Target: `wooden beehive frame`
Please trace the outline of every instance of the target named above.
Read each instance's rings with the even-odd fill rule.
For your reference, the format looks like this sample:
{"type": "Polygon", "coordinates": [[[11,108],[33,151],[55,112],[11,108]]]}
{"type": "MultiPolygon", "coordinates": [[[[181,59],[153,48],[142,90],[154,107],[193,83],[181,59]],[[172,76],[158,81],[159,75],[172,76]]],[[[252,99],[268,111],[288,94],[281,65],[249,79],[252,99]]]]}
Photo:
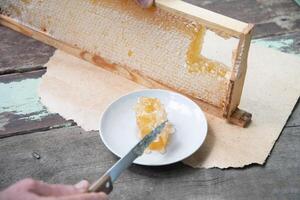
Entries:
{"type": "MultiPolygon", "coordinates": [[[[223,108],[218,107],[194,97],[193,95],[187,95],[200,105],[204,111],[225,119],[234,124],[244,127],[251,121],[251,114],[238,108],[241,96],[247,68],[247,59],[253,25],[244,23],[216,13],[197,7],[179,0],[156,0],[156,6],[161,9],[182,17],[190,19],[205,25],[208,28],[217,32],[221,32],[239,39],[239,42],[230,79],[228,91],[226,95],[226,99],[223,108]]],[[[150,77],[144,76],[138,72],[129,70],[121,66],[109,63],[97,54],[86,51],[81,48],[56,39],[49,34],[47,34],[43,27],[30,27],[23,24],[9,15],[3,8],[0,17],[0,23],[19,32],[74,55],[106,69],[121,75],[136,82],[152,88],[165,88],[173,90],[175,88],[171,88],[154,80],[150,77]]]]}

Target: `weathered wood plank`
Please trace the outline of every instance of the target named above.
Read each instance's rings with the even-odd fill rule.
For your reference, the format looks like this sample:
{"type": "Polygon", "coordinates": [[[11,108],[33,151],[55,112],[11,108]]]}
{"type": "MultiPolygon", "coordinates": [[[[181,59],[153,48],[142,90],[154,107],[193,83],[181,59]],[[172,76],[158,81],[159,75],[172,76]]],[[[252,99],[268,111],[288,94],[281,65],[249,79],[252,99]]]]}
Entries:
{"type": "Polygon", "coordinates": [[[290,34],[281,35],[277,36],[265,37],[266,38],[257,39],[253,40],[254,43],[258,43],[267,47],[273,48],[281,51],[287,53],[291,54],[300,55],[300,31],[298,31],[298,32],[290,34]]]}
{"type": "Polygon", "coordinates": [[[47,62],[49,58],[53,53],[55,49],[52,47],[33,39],[0,25],[0,56],[1,54],[0,63],[0,74],[3,74],[17,72],[28,71],[36,69],[41,69],[43,65],[47,62]]]}
{"type": "Polygon", "coordinates": [[[214,0],[209,0],[205,1],[199,0],[184,0],[188,2],[205,8],[222,14],[228,16],[247,22],[256,24],[254,35],[254,38],[260,38],[269,36],[280,35],[288,33],[294,33],[300,31],[300,7],[292,0],[269,0],[265,1],[259,0],[255,1],[251,0],[228,0],[224,1],[214,0]]]}
{"type": "MultiPolygon", "coordinates": [[[[240,169],[221,170],[217,169],[193,169],[180,163],[163,167],[145,167],[134,165],[121,176],[116,183],[112,195],[112,199],[201,199],[299,199],[300,195],[300,145],[300,127],[285,128],[282,134],[265,166],[253,166],[240,169]]],[[[74,183],[84,178],[92,181],[96,179],[117,160],[103,145],[97,132],[84,132],[80,127],[70,127],[1,139],[0,146],[0,189],[22,178],[31,177],[49,182],[74,183]],[[38,160],[32,156],[33,151],[37,153],[42,157],[38,160]]]]}
{"type": "Polygon", "coordinates": [[[0,138],[19,134],[23,134],[32,132],[38,130],[46,130],[59,127],[72,125],[74,122],[65,120],[57,114],[50,114],[47,110],[41,103],[37,94],[37,88],[40,81],[40,77],[45,73],[45,69],[31,72],[10,74],[0,76],[0,92],[1,96],[0,101],[0,138]]]}
{"type": "Polygon", "coordinates": [[[298,100],[298,101],[295,106],[292,113],[289,118],[285,126],[286,127],[296,127],[296,126],[300,127],[300,96],[298,100]]]}

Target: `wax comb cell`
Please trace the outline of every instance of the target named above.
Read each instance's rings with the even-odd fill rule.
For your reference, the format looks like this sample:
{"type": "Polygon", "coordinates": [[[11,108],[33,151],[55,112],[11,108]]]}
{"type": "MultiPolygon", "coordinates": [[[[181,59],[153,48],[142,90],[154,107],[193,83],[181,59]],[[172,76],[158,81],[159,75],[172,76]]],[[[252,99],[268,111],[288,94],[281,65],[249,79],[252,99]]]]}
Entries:
{"type": "MultiPolygon", "coordinates": [[[[161,103],[159,99],[155,98],[145,97],[140,97],[135,107],[136,118],[136,122],[139,130],[138,133],[139,137],[142,138],[146,136],[148,134],[156,127],[163,122],[167,120],[167,114],[162,103],[161,103]]],[[[173,125],[169,122],[168,122],[163,130],[158,136],[155,141],[152,142],[149,147],[148,150],[153,151],[158,151],[162,153],[166,152],[166,147],[169,141],[170,137],[170,136],[174,131],[173,125]]]]}

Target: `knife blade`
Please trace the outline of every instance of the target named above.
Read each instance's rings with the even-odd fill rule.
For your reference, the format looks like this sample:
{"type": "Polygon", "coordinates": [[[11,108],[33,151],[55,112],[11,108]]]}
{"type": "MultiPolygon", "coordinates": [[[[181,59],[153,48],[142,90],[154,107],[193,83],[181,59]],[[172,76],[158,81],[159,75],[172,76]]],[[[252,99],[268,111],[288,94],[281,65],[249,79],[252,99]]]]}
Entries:
{"type": "Polygon", "coordinates": [[[108,194],[112,191],[113,187],[113,184],[123,171],[129,167],[136,158],[142,155],[147,147],[153,142],[163,129],[168,121],[165,121],[159,125],[155,128],[148,134],[139,142],[123,157],[119,160],[101,177],[96,181],[89,187],[88,192],[104,192],[108,194]]]}

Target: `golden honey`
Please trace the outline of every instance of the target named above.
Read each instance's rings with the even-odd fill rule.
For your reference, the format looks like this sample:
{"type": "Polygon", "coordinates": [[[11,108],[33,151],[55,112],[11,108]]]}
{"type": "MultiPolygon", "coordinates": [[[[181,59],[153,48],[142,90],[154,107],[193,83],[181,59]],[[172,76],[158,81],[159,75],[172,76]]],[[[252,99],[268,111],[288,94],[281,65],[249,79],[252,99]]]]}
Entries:
{"type": "MultiPolygon", "coordinates": [[[[145,97],[140,97],[135,107],[136,118],[136,122],[139,130],[139,136],[141,139],[151,132],[152,130],[163,122],[167,120],[167,114],[164,108],[159,99],[155,98],[145,97]]],[[[158,151],[162,153],[165,152],[170,136],[174,131],[173,125],[171,123],[167,122],[166,126],[158,136],[155,141],[153,141],[150,145],[148,149],[151,150],[158,151]]]]}
{"type": "Polygon", "coordinates": [[[219,77],[224,78],[226,74],[228,71],[227,67],[221,63],[208,59],[201,55],[201,51],[203,43],[203,41],[206,29],[202,26],[198,26],[193,32],[192,35],[192,39],[187,52],[186,54],[186,58],[187,68],[190,73],[208,73],[219,77]]]}
{"type": "Polygon", "coordinates": [[[131,57],[133,55],[133,51],[132,50],[128,50],[128,57],[131,57]]]}

